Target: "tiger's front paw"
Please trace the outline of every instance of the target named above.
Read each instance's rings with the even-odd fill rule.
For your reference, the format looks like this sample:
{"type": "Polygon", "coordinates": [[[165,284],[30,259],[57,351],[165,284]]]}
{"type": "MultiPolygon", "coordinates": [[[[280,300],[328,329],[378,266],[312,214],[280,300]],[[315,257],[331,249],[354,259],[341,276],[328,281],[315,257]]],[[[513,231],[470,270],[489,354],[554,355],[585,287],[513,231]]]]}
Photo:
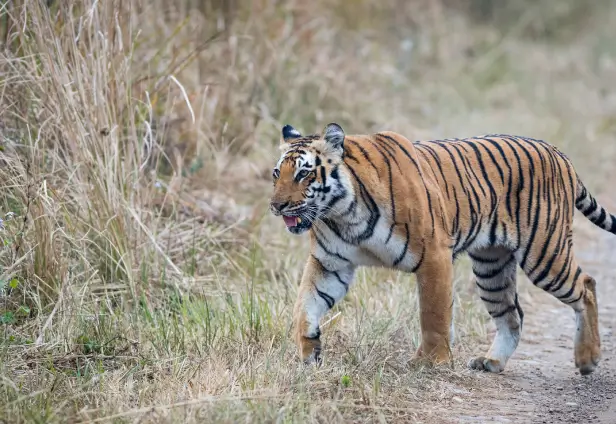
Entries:
{"type": "Polygon", "coordinates": [[[499,361],[500,360],[484,357],[485,356],[480,356],[470,360],[467,366],[471,369],[479,371],[486,371],[494,373],[501,373],[504,369],[504,364],[499,361]]]}
{"type": "Polygon", "coordinates": [[[415,353],[409,362],[411,366],[435,367],[439,366],[450,365],[452,359],[450,355],[448,350],[444,349],[430,349],[431,354],[426,354],[426,349],[420,346],[415,353]]]}
{"type": "Polygon", "coordinates": [[[316,336],[312,338],[309,337],[299,336],[298,339],[299,350],[300,356],[305,365],[309,365],[314,364],[318,366],[322,364],[321,351],[321,344],[320,337],[316,336]]]}

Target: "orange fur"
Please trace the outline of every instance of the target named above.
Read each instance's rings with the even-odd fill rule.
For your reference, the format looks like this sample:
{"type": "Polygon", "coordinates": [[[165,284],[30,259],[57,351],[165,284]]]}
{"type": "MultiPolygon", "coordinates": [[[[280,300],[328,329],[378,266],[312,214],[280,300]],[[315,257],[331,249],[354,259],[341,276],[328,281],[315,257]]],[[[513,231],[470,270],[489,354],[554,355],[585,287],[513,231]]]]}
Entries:
{"type": "Polygon", "coordinates": [[[594,280],[578,266],[573,254],[571,230],[574,208],[578,208],[597,226],[616,234],[616,218],[605,211],[586,190],[567,157],[550,144],[529,138],[504,135],[495,135],[457,140],[436,140],[411,142],[400,134],[387,131],[369,135],[346,135],[340,126],[330,123],[320,135],[304,136],[290,126],[283,127],[282,154],[274,172],[273,213],[284,216],[289,231],[295,234],[310,232],[311,253],[305,268],[294,310],[294,332],[303,360],[318,360],[321,351],[319,319],[348,292],[356,268],[360,266],[379,266],[417,273],[422,340],[414,358],[441,364],[450,360],[450,325],[452,317],[452,294],[453,262],[462,252],[470,255],[480,294],[499,331],[488,353],[468,362],[473,369],[501,372],[517,346],[522,328],[523,314],[517,295],[515,269],[518,264],[536,285],[551,293],[575,310],[580,325],[576,338],[575,363],[583,374],[593,371],[601,356],[594,280]]]}

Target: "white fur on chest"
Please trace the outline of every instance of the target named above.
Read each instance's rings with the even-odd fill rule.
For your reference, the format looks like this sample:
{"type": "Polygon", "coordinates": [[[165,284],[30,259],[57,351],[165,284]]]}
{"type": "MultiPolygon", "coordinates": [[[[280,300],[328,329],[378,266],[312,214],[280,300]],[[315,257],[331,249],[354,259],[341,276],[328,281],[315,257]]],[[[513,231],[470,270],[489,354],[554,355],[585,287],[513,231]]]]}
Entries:
{"type": "Polygon", "coordinates": [[[380,260],[382,266],[398,269],[404,271],[410,271],[416,266],[418,255],[422,252],[411,252],[411,239],[412,235],[409,227],[408,238],[406,232],[408,227],[398,223],[392,232],[391,227],[391,222],[384,219],[380,219],[374,229],[373,236],[361,244],[362,248],[369,251],[380,260]]]}
{"type": "Polygon", "coordinates": [[[384,219],[379,219],[371,236],[356,245],[348,243],[341,239],[330,229],[324,225],[319,225],[316,233],[319,241],[316,245],[313,254],[327,269],[332,271],[346,268],[350,266],[355,267],[361,266],[395,268],[405,271],[411,271],[417,263],[417,252],[410,252],[410,233],[407,239],[404,224],[398,225],[392,233],[391,228],[391,223],[384,219]]]}

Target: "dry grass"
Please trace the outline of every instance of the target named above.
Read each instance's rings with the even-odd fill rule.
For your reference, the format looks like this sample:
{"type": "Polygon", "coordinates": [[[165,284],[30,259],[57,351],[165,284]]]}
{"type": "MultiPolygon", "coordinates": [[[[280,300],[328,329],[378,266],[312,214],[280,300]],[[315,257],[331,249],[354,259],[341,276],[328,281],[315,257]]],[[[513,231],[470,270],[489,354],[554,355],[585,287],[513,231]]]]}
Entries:
{"type": "Polygon", "coordinates": [[[616,100],[612,84],[616,77],[616,5],[606,0],[580,9],[575,1],[539,2],[537,7],[490,9],[492,2],[362,1],[351,4],[339,0],[231,2],[139,0],[55,2],[48,8],[35,0],[23,0],[1,5],[0,99],[0,250],[0,422],[108,421],[112,422],[363,421],[411,421],[429,418],[433,409],[450,405],[452,395],[463,396],[481,383],[463,369],[467,357],[486,341],[486,314],[471,293],[470,276],[464,260],[456,272],[457,313],[456,369],[452,370],[415,370],[406,363],[418,340],[414,278],[392,272],[363,270],[347,298],[330,313],[324,333],[326,364],[316,371],[299,366],[288,332],[291,306],[307,250],[305,239],[292,237],[266,211],[270,175],[281,125],[287,122],[306,132],[318,131],[325,122],[336,121],[352,134],[386,128],[402,132],[411,138],[464,136],[494,132],[511,132],[550,140],[571,155],[589,186],[598,191],[616,156],[616,100]]]}

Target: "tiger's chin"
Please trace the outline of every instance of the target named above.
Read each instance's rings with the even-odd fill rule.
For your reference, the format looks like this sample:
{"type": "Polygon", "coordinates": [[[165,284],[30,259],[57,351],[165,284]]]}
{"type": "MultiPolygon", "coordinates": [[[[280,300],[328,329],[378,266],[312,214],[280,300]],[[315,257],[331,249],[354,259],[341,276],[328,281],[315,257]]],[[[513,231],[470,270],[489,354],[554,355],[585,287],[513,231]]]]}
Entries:
{"type": "Polygon", "coordinates": [[[283,219],[287,228],[287,230],[293,234],[298,235],[303,233],[309,230],[312,226],[311,221],[307,219],[303,219],[298,216],[287,216],[283,215],[283,219]]]}

